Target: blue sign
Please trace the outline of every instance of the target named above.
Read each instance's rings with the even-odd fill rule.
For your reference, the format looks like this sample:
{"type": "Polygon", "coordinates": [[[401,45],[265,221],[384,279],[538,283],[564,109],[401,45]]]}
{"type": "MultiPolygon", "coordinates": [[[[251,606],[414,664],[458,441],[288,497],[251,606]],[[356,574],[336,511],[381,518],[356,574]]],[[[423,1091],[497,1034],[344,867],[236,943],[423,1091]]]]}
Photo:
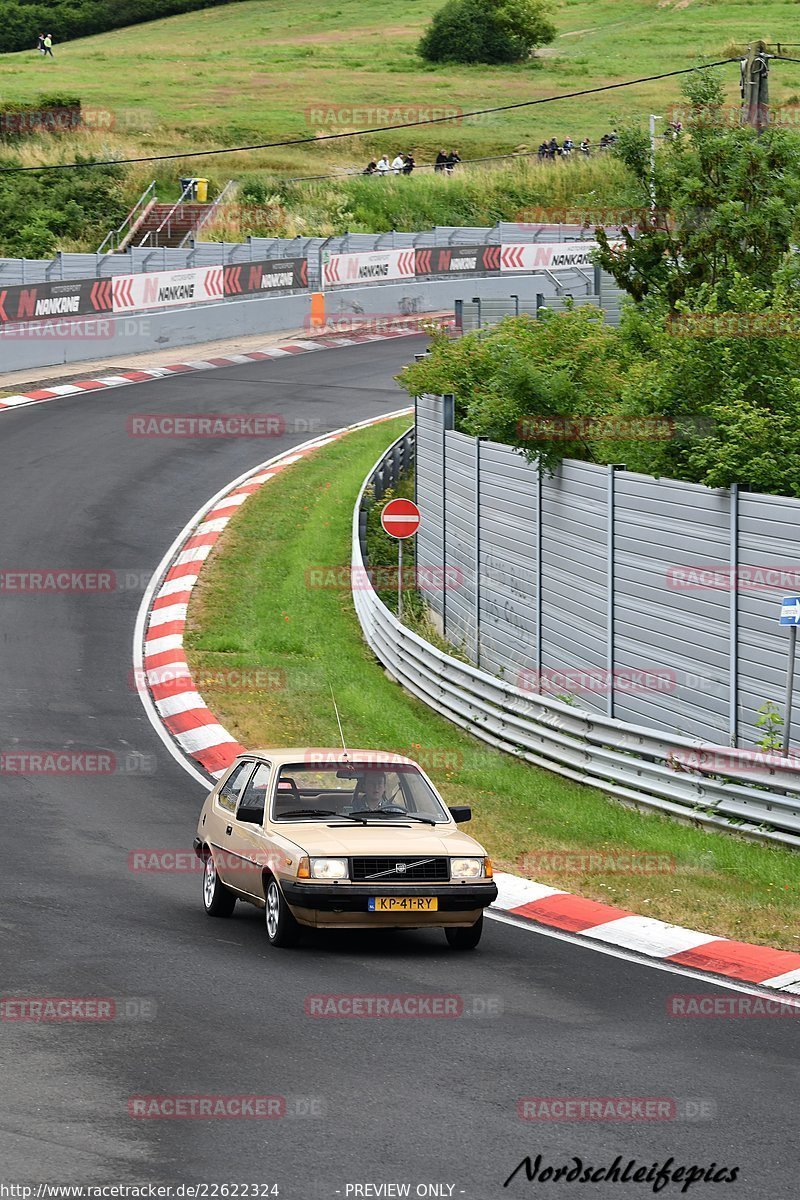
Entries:
{"type": "Polygon", "coordinates": [[[780,625],[795,626],[800,625],[800,596],[783,597],[781,604],[780,625]]]}

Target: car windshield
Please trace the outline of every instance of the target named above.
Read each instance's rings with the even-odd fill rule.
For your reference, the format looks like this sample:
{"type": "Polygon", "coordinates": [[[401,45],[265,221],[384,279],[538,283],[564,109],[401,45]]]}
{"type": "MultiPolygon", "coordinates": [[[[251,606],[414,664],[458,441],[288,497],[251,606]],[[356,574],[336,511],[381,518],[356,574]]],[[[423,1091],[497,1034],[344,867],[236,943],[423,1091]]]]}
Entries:
{"type": "Polygon", "coordinates": [[[319,819],[324,816],[352,818],[356,820],[379,819],[388,822],[390,818],[432,821],[449,821],[449,814],[416,766],[403,763],[370,764],[358,763],[347,765],[341,758],[335,762],[312,762],[285,764],[279,770],[273,806],[273,820],[319,819]]]}

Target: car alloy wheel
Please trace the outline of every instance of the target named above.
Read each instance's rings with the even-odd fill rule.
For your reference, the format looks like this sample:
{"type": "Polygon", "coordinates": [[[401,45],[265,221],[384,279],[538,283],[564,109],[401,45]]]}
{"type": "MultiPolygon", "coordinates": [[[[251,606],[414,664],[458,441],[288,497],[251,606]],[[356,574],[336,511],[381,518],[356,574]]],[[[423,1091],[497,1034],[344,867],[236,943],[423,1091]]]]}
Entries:
{"type": "Polygon", "coordinates": [[[287,947],[295,944],[300,936],[300,928],[288,907],[278,884],[274,878],[270,878],[267,884],[265,899],[265,919],[267,935],[270,944],[277,947],[287,947]]]}
{"type": "Polygon", "coordinates": [[[218,917],[228,917],[233,914],[237,896],[220,881],[212,855],[210,850],[205,858],[203,878],[203,901],[205,910],[208,915],[218,917]]]}

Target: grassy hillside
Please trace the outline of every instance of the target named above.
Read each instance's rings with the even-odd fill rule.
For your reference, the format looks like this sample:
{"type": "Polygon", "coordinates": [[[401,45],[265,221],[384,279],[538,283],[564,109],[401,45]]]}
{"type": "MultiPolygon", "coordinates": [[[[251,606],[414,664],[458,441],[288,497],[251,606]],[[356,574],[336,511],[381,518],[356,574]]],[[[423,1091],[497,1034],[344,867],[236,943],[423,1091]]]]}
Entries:
{"type": "MultiPolygon", "coordinates": [[[[555,6],[558,37],[534,62],[516,67],[427,67],[415,54],[416,41],[440,0],[331,0],[311,7],[288,0],[251,0],[153,22],[57,46],[55,60],[42,60],[35,51],[0,57],[0,97],[20,101],[47,89],[77,93],[98,115],[102,137],[92,133],[93,145],[155,151],[302,136],[385,122],[369,111],[331,123],[314,111],[340,106],[367,108],[475,108],[519,101],[688,66],[701,60],[728,56],[732,43],[756,38],[794,40],[798,10],[795,0],[768,0],[756,8],[749,0],[560,0],[555,6]]],[[[307,173],[335,164],[359,163],[372,151],[412,148],[428,159],[441,142],[457,146],[463,157],[506,152],[553,135],[596,138],[624,114],[662,113],[678,96],[676,80],[666,80],[607,94],[394,135],[374,136],[358,145],[350,141],[209,160],[203,171],[218,177],[258,168],[307,173]]],[[[800,65],[783,64],[773,69],[772,94],[776,103],[795,103],[800,92],[800,65]]],[[[738,67],[726,68],[732,104],[738,100],[738,67]]],[[[50,139],[41,152],[50,158],[56,150],[50,139]]]]}

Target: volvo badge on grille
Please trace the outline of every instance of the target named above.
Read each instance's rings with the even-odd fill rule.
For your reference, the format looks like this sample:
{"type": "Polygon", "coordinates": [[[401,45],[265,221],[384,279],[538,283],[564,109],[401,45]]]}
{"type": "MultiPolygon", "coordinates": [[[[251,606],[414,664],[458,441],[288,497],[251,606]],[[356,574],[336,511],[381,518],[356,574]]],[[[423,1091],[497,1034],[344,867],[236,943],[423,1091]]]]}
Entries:
{"type": "Polygon", "coordinates": [[[397,862],[395,865],[395,872],[399,874],[404,874],[407,870],[407,864],[403,862],[397,862]]]}

